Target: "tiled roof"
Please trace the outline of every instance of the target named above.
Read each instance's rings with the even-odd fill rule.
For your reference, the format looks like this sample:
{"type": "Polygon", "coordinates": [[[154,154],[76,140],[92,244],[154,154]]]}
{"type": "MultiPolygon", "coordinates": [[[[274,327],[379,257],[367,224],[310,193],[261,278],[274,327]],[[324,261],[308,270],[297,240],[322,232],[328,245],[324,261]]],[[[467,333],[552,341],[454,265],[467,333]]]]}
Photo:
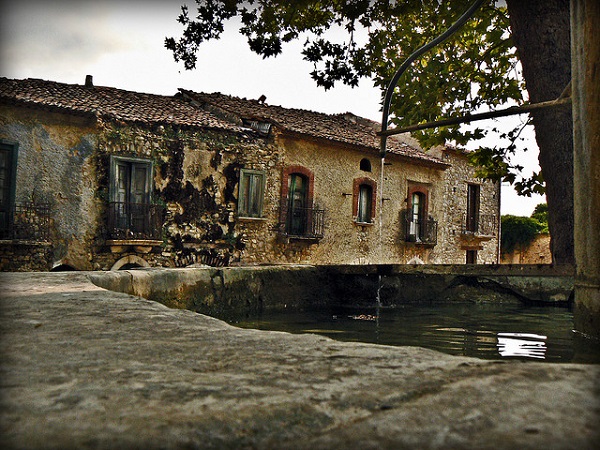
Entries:
{"type": "MultiPolygon", "coordinates": [[[[180,89],[180,95],[168,96],[140,93],[110,87],[69,84],[30,78],[21,80],[0,77],[0,102],[50,109],[75,114],[90,115],[103,119],[119,120],[132,123],[161,124],[240,131],[243,119],[269,122],[284,132],[356,146],[361,148],[379,151],[380,139],[376,134],[380,127],[378,123],[349,113],[332,115],[305,110],[269,105],[257,100],[249,100],[217,93],[207,94],[180,89]]],[[[388,139],[387,148],[389,153],[439,167],[448,167],[446,163],[418,148],[413,141],[405,142],[399,135],[388,139]]]]}
{"type": "Polygon", "coordinates": [[[82,85],[62,83],[29,78],[23,80],[9,79],[0,77],[0,101],[44,108],[77,114],[92,115],[99,118],[138,123],[153,124],[158,123],[184,126],[233,130],[240,130],[238,126],[221,119],[174,96],[165,96],[133,92],[110,87],[97,86],[87,87],[82,85]]]}
{"type": "MultiPolygon", "coordinates": [[[[221,110],[228,115],[234,115],[241,119],[245,119],[269,122],[283,131],[367,148],[379,151],[380,145],[380,139],[376,133],[382,128],[379,123],[349,113],[332,115],[305,110],[288,108],[266,104],[258,100],[250,100],[217,93],[208,94],[179,89],[182,94],[190,98],[200,106],[221,110]]],[[[439,159],[404,141],[401,136],[388,138],[387,147],[388,152],[394,154],[435,164],[448,165],[439,159]]]]}

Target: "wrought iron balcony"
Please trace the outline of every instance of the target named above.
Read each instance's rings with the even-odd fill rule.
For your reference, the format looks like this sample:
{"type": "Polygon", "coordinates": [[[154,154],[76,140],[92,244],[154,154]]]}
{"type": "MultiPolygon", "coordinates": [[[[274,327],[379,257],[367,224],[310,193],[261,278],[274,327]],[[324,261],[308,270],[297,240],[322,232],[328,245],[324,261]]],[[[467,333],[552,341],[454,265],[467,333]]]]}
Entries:
{"type": "Polygon", "coordinates": [[[49,237],[50,221],[50,208],[48,204],[18,203],[10,210],[1,212],[0,233],[0,239],[40,241],[48,241],[49,237]]]}
{"type": "Polygon", "coordinates": [[[438,225],[437,221],[431,218],[424,220],[414,220],[410,218],[406,218],[406,236],[405,240],[408,242],[412,242],[417,244],[432,245],[437,245],[437,235],[438,225]]]}
{"type": "Polygon", "coordinates": [[[316,208],[284,208],[282,211],[282,221],[280,226],[281,234],[290,239],[310,239],[317,240],[323,238],[325,225],[324,219],[325,215],[325,210],[316,208]]]}
{"type": "Polygon", "coordinates": [[[109,202],[108,209],[107,234],[106,238],[112,240],[162,240],[162,231],[164,212],[164,208],[160,205],[144,203],[109,202]]]}
{"type": "Polygon", "coordinates": [[[462,227],[461,234],[469,236],[492,237],[497,236],[498,228],[497,215],[484,215],[470,216],[466,214],[463,214],[462,227]]]}

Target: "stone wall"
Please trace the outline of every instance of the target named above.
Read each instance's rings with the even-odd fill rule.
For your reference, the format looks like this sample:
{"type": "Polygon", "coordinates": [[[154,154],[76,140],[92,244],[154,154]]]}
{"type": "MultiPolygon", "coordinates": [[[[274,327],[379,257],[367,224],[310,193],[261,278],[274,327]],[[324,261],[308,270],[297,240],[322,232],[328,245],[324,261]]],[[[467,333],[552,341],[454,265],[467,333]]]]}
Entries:
{"type": "MultiPolygon", "coordinates": [[[[465,263],[465,243],[460,239],[466,210],[466,187],[469,182],[481,185],[481,215],[498,214],[498,185],[473,178],[474,171],[462,154],[451,154],[447,158],[453,166],[445,171],[440,168],[429,167],[417,161],[408,161],[392,154],[387,156],[384,168],[383,211],[377,206],[372,224],[358,224],[353,214],[354,190],[353,181],[359,179],[369,179],[376,188],[376,195],[380,196],[381,182],[381,163],[378,155],[338,145],[283,135],[279,135],[275,141],[281,148],[282,157],[279,164],[268,175],[270,183],[267,196],[264,222],[242,224],[246,231],[251,227],[260,234],[249,240],[249,248],[242,257],[242,262],[273,262],[319,264],[356,264],[405,263],[417,259],[425,263],[465,263]],[[281,174],[288,166],[303,167],[314,174],[313,203],[326,210],[325,236],[317,242],[298,242],[282,241],[273,231],[279,220],[281,174]],[[405,242],[405,221],[409,190],[413,185],[424,186],[428,193],[428,215],[438,221],[438,242],[436,246],[405,242]],[[360,170],[360,163],[365,157],[370,161],[371,171],[360,170]]],[[[479,263],[497,263],[498,247],[497,234],[484,243],[478,242],[479,263]]]]}
{"type": "Polygon", "coordinates": [[[281,266],[164,269],[156,268],[116,272],[97,272],[89,274],[91,281],[100,287],[139,296],[162,303],[170,307],[187,309],[221,318],[231,319],[252,317],[262,311],[287,310],[295,311],[322,307],[375,308],[378,290],[382,306],[391,308],[410,303],[431,302],[446,303],[451,302],[474,303],[480,302],[525,303],[567,306],[572,300],[574,269],[569,267],[486,265],[393,265],[371,266],[344,265],[311,266],[287,265],[281,266]]]}
{"type": "MultiPolygon", "coordinates": [[[[261,139],[254,138],[251,134],[230,134],[213,131],[185,130],[160,127],[153,129],[130,127],[107,126],[101,138],[98,152],[102,167],[107,167],[110,155],[127,156],[152,159],[154,167],[154,200],[165,207],[165,220],[162,245],[158,256],[153,256],[157,249],[147,255],[139,255],[154,265],[181,267],[205,262],[210,256],[233,262],[239,261],[249,242],[256,241],[264,227],[264,221],[257,221],[253,227],[237,226],[237,203],[240,168],[266,170],[275,166],[279,156],[278,149],[261,139]]],[[[108,173],[103,173],[100,177],[99,195],[106,198],[108,194],[108,173]]],[[[271,190],[272,179],[268,179],[267,193],[271,190]]]]}
{"type": "Polygon", "coordinates": [[[443,235],[440,245],[436,247],[433,262],[440,264],[452,263],[456,264],[465,263],[467,250],[477,250],[477,264],[494,264],[499,262],[499,254],[500,184],[489,181],[484,181],[474,176],[475,168],[469,164],[467,157],[464,153],[450,149],[446,150],[434,149],[433,153],[452,165],[444,172],[444,179],[443,190],[440,195],[441,225],[440,230],[443,235]],[[467,192],[469,184],[478,185],[480,189],[480,218],[486,221],[494,231],[493,235],[488,234],[483,238],[463,233],[465,225],[467,208],[467,192]],[[493,228],[488,220],[495,216],[495,225],[493,228]]]}
{"type": "Polygon", "coordinates": [[[26,271],[47,271],[51,269],[51,263],[52,257],[50,244],[45,242],[13,241],[0,241],[0,271],[11,271],[15,272],[26,271]]]}
{"type": "Polygon", "coordinates": [[[517,248],[510,253],[502,253],[501,260],[502,264],[552,264],[552,258],[550,250],[550,236],[547,232],[536,236],[534,240],[525,248],[517,248]]]}
{"type": "Polygon", "coordinates": [[[49,260],[35,265],[37,267],[49,267],[65,263],[81,270],[88,270],[92,268],[92,255],[89,243],[94,239],[98,217],[98,200],[94,194],[96,168],[93,157],[96,147],[97,131],[94,121],[84,117],[19,108],[10,108],[3,105],[0,109],[0,136],[10,142],[18,143],[17,174],[15,201],[49,205],[51,213],[50,241],[52,242],[49,253],[45,252],[49,260]]]}

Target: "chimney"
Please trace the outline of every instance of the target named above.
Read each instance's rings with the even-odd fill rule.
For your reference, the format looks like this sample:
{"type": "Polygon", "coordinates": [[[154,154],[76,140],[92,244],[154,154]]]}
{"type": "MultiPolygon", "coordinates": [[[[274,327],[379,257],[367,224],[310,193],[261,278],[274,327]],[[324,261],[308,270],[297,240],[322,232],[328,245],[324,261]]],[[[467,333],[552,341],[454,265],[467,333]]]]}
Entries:
{"type": "Polygon", "coordinates": [[[91,75],[86,75],[85,83],[85,87],[90,88],[91,88],[94,86],[93,83],[93,76],[91,75]]]}

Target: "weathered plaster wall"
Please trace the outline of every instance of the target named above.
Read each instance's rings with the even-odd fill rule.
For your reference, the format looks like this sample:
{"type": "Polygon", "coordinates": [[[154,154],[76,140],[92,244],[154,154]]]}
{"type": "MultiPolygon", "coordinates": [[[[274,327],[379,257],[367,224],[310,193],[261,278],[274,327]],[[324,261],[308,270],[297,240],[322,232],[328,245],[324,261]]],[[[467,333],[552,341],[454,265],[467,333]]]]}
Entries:
{"type": "MultiPolygon", "coordinates": [[[[47,267],[62,264],[82,270],[105,270],[130,264],[145,266],[180,267],[218,261],[244,265],[269,263],[318,264],[402,264],[417,258],[426,263],[463,263],[465,259],[464,243],[460,236],[466,209],[466,185],[477,181],[465,157],[452,152],[447,157],[452,167],[446,170],[422,165],[391,154],[387,157],[382,187],[380,159],[376,153],[366,153],[352,148],[283,135],[264,137],[250,131],[237,133],[211,130],[185,129],[159,125],[115,123],[29,109],[2,107],[0,129],[2,138],[19,143],[17,201],[35,200],[49,203],[52,211],[51,257],[47,267]],[[106,245],[107,206],[109,197],[111,155],[146,159],[153,162],[153,201],[165,208],[162,243],[142,251],[130,246],[106,245]],[[319,241],[297,242],[283,239],[279,232],[283,173],[289,166],[302,166],[314,174],[313,205],[326,210],[324,237],[319,241]],[[428,215],[438,221],[438,243],[434,247],[405,242],[405,221],[409,186],[423,185],[428,193],[428,215]],[[242,168],[266,171],[266,181],[263,217],[250,219],[237,217],[240,172],[242,168]],[[355,179],[369,179],[376,188],[375,197],[383,190],[383,210],[377,202],[373,224],[357,224],[353,212],[355,179]],[[370,159],[371,171],[361,170],[360,163],[363,158],[370,159]]],[[[497,210],[497,185],[481,183],[481,215],[492,214],[497,210]]],[[[478,259],[480,263],[496,263],[497,239],[482,243],[478,259]]]]}
{"type": "MultiPolygon", "coordinates": [[[[453,166],[445,171],[409,162],[390,154],[386,159],[384,170],[383,199],[383,213],[381,218],[379,204],[376,211],[374,223],[370,225],[357,224],[353,215],[353,180],[359,178],[372,179],[380,191],[381,163],[378,155],[358,151],[343,147],[286,136],[277,136],[277,143],[283,148],[280,171],[287,166],[298,165],[314,171],[314,204],[326,209],[325,237],[318,243],[283,243],[272,234],[259,241],[267,253],[265,261],[272,262],[323,264],[361,264],[406,263],[416,258],[426,263],[465,263],[465,240],[461,236],[467,205],[467,184],[472,183],[481,185],[481,216],[498,214],[498,184],[484,182],[474,177],[474,169],[469,165],[465,156],[451,152],[446,159],[453,166]],[[438,243],[434,247],[405,242],[405,222],[409,186],[415,184],[426,186],[429,196],[428,215],[438,221],[438,243]],[[371,163],[371,173],[360,170],[360,161],[366,157],[371,163]]],[[[496,236],[478,245],[478,263],[497,263],[498,241],[496,236]]],[[[270,210],[268,221],[277,221],[279,202],[269,198],[270,210]]],[[[273,177],[277,186],[279,182],[277,173],[269,172],[269,178],[273,177]]]]}
{"type": "MultiPolygon", "coordinates": [[[[154,162],[154,200],[166,208],[163,247],[154,251],[160,251],[160,257],[155,256],[152,265],[173,266],[181,267],[203,262],[205,257],[214,256],[234,261],[239,260],[248,242],[254,240],[265,227],[250,229],[236,226],[239,173],[240,167],[265,170],[276,165],[278,149],[259,138],[244,134],[229,134],[212,131],[187,130],[166,128],[124,127],[111,126],[106,130],[100,143],[99,158],[104,161],[103,166],[107,168],[110,155],[126,156],[150,159],[154,162]]],[[[101,179],[101,196],[108,197],[108,176],[106,172],[101,179]]]]}
{"type": "Polygon", "coordinates": [[[93,155],[96,145],[96,130],[93,122],[86,118],[33,110],[0,106],[0,135],[4,139],[18,143],[18,155],[16,197],[16,202],[48,203],[52,212],[51,230],[52,252],[47,267],[59,264],[67,264],[82,270],[92,269],[91,261],[92,257],[89,245],[95,234],[98,215],[98,202],[94,195],[96,173],[93,155]]]}

